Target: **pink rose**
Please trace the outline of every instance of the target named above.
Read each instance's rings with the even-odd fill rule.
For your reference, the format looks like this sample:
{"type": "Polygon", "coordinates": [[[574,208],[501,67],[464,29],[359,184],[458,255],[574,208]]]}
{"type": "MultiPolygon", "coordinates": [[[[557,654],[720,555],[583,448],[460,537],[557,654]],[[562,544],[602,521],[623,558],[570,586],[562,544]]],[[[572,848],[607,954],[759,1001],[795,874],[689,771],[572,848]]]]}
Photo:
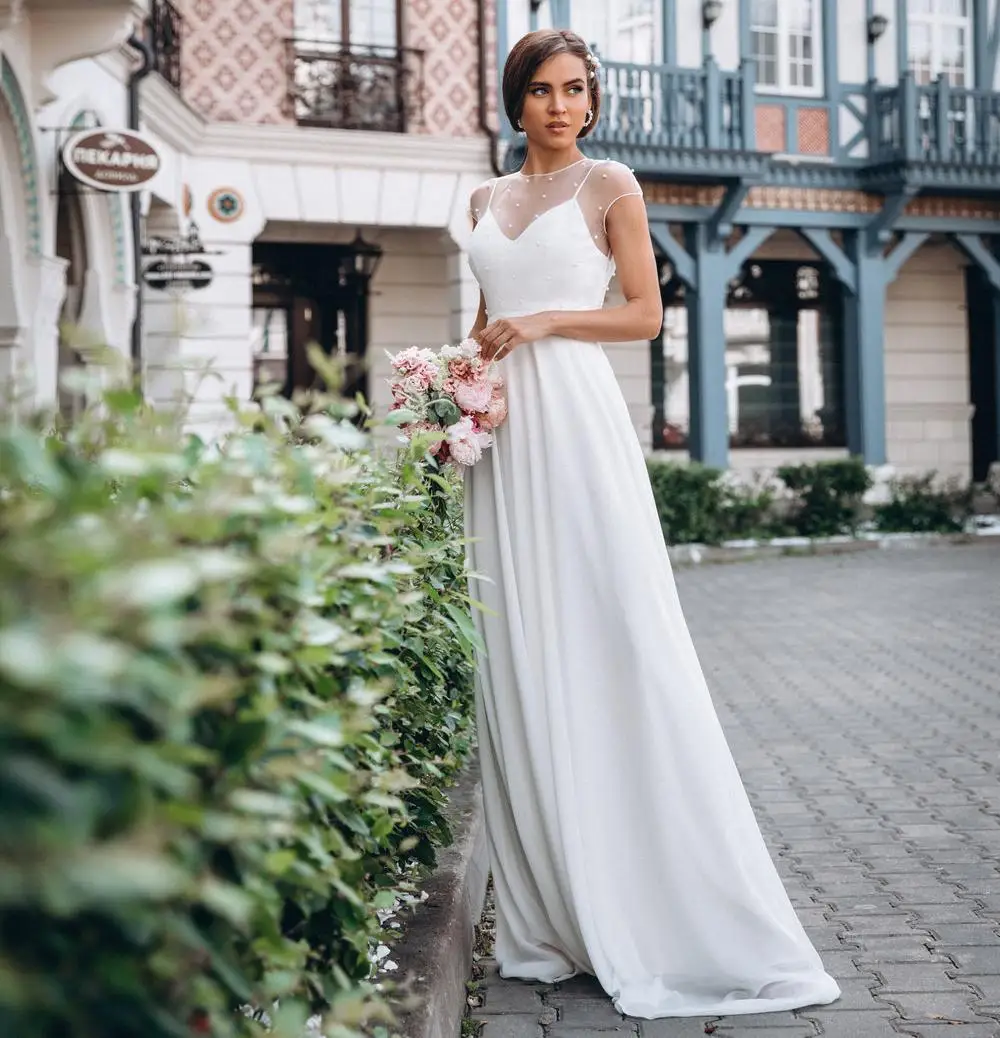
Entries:
{"type": "Polygon", "coordinates": [[[472,365],[468,359],[461,358],[457,358],[450,361],[448,366],[449,374],[454,378],[460,380],[467,380],[473,377],[474,373],[472,365]]]}
{"type": "Polygon", "coordinates": [[[454,398],[457,405],[465,412],[469,413],[486,412],[489,406],[493,391],[491,383],[486,380],[479,380],[472,382],[462,382],[455,389],[454,398]]]}
{"type": "Polygon", "coordinates": [[[482,449],[477,440],[473,439],[460,439],[449,444],[450,456],[451,460],[459,466],[468,467],[477,463],[481,459],[482,449]]]}

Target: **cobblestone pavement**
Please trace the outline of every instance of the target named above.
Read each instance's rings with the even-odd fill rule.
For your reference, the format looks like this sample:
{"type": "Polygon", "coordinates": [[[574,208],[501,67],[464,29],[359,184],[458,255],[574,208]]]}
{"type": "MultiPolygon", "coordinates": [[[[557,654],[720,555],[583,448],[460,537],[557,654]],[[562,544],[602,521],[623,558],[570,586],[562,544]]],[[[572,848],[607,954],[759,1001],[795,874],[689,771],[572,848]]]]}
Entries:
{"type": "Polygon", "coordinates": [[[645,1021],[621,1018],[589,977],[553,987],[501,981],[489,962],[477,1019],[486,1022],[482,1038],[597,1038],[614,1034],[677,1038],[713,1033],[719,1038],[896,1038],[1000,1038],[1000,542],[979,545],[890,551],[851,556],[798,558],[678,571],[680,593],[719,713],[769,847],[801,919],[844,995],[834,1006],[750,1017],[645,1021]]]}

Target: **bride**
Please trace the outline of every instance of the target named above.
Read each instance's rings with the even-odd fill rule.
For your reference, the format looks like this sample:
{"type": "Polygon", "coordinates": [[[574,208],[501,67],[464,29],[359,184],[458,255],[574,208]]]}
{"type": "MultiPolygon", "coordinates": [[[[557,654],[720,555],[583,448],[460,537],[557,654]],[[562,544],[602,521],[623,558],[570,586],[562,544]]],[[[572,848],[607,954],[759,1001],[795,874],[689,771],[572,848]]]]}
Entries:
{"type": "Polygon", "coordinates": [[[578,973],[594,974],[622,1013],[645,1018],[773,1012],[835,1001],[840,993],[799,922],[769,856],[716,714],[680,607],[641,449],[602,342],[653,339],[663,318],[658,279],[640,186],[626,166],[584,158],[577,145],[600,117],[597,64],[579,35],[555,30],[530,33],[513,48],[503,72],[503,98],[510,122],[528,138],[523,169],[480,186],[473,194],[470,263],[482,292],[473,332],[485,356],[497,359],[508,390],[509,416],[493,447],[466,475],[466,519],[473,595],[488,608],[476,617],[487,651],[478,668],[477,703],[486,816],[497,909],[496,953],[502,976],[554,983],[578,973]],[[610,278],[616,269],[625,303],[602,309],[610,278]]]}

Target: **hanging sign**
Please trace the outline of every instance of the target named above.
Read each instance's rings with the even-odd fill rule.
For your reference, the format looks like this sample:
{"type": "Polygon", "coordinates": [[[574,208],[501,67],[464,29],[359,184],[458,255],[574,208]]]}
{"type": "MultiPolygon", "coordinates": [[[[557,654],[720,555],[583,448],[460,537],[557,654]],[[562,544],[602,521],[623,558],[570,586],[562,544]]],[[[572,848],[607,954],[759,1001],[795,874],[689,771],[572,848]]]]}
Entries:
{"type": "Polygon", "coordinates": [[[140,190],[156,176],[161,166],[161,158],[155,146],[144,135],[128,130],[111,130],[98,128],[86,130],[73,135],[64,145],[62,153],[65,167],[74,178],[86,186],[109,192],[132,192],[140,190]]]}
{"type": "Polygon", "coordinates": [[[208,287],[213,281],[213,269],[205,262],[200,260],[168,259],[155,261],[143,270],[143,281],[151,288],[163,290],[172,289],[176,290],[199,289],[208,287]]]}

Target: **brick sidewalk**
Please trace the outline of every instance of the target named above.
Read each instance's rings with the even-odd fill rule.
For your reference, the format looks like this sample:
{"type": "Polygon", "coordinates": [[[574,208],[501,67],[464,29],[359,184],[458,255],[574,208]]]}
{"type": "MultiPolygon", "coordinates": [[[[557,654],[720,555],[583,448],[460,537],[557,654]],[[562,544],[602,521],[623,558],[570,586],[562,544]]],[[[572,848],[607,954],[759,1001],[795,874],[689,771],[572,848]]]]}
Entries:
{"type": "Polygon", "coordinates": [[[594,981],[580,978],[558,987],[500,981],[489,968],[476,1018],[485,1023],[483,1038],[604,1038],[616,1033],[654,1038],[684,1038],[714,1032],[717,1038],[882,1038],[1000,1038],[1000,542],[853,556],[791,559],[678,571],[681,598],[712,689],[713,697],[769,847],[801,919],[844,995],[834,1006],[753,1017],[641,1021],[619,1017],[594,981]]]}

